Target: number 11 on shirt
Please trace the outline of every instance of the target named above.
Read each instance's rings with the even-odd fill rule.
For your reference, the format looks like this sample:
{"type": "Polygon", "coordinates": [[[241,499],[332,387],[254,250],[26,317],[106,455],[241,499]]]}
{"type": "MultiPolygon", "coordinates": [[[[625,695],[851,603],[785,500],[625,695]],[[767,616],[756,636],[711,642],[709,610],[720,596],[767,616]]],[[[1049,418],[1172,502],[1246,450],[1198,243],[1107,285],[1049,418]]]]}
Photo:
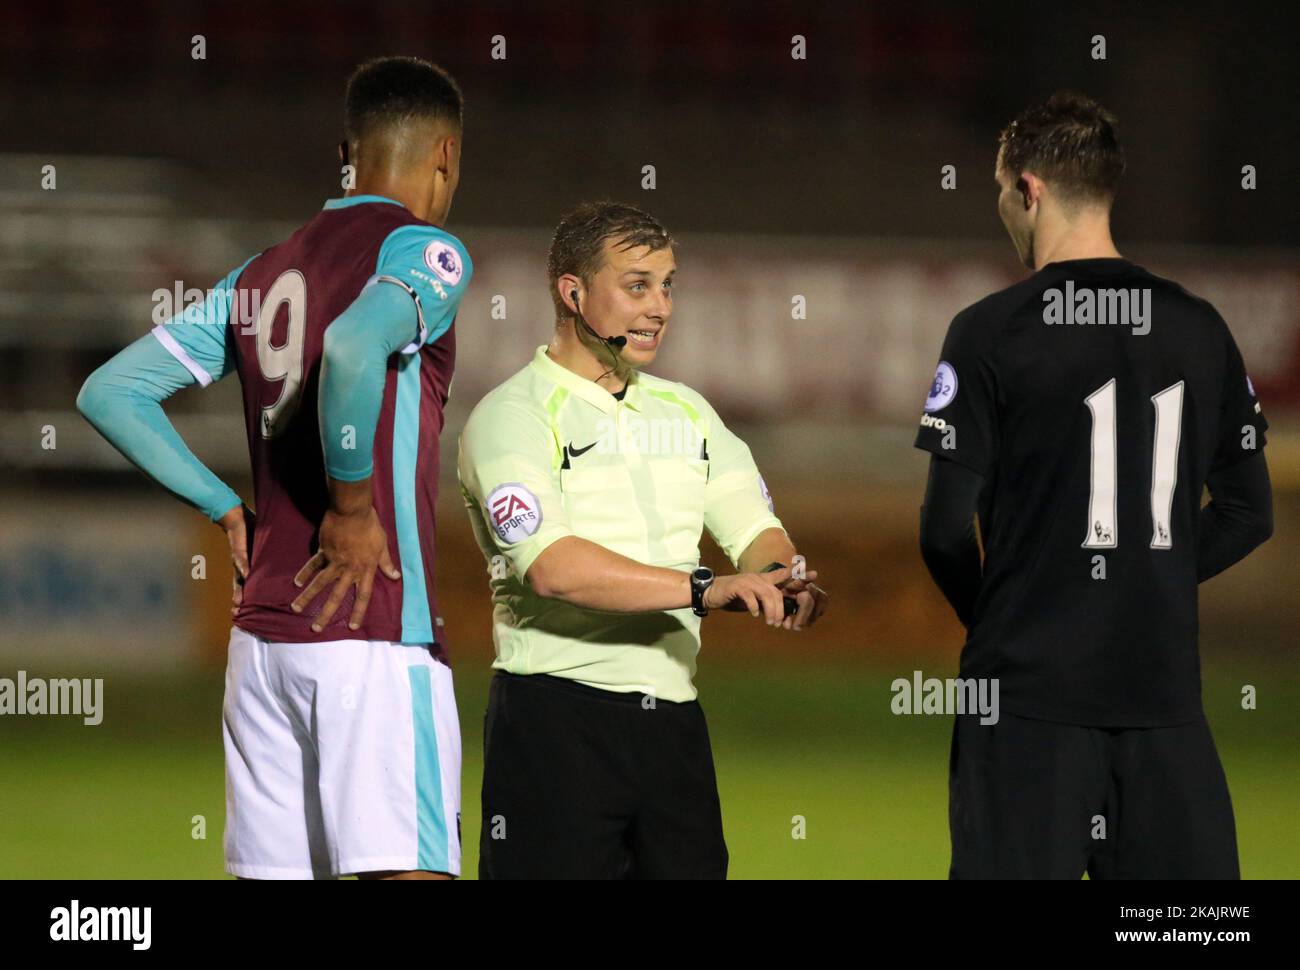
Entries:
{"type": "MultiPolygon", "coordinates": [[[[1083,548],[1114,548],[1118,546],[1117,523],[1117,485],[1116,380],[1112,378],[1084,399],[1092,418],[1090,489],[1088,528],[1083,548]]],[[[1150,397],[1155,413],[1155,422],[1150,501],[1153,530],[1150,549],[1172,549],[1170,522],[1173,497],[1176,485],[1184,383],[1180,381],[1150,397]]]]}

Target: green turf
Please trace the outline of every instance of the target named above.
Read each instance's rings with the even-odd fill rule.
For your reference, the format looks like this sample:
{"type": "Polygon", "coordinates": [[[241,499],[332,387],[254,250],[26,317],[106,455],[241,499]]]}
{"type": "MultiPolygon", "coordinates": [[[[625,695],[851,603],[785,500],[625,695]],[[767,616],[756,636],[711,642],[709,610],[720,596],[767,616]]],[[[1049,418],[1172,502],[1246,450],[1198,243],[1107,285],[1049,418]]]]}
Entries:
{"type": "MultiPolygon", "coordinates": [[[[713,739],[733,878],[935,878],[947,874],[946,767],[950,720],[942,717],[897,717],[890,714],[887,675],[844,667],[815,671],[768,667],[753,670],[707,669],[699,681],[713,739]],[[807,838],[791,837],[799,816],[807,838]]],[[[0,878],[220,878],[224,793],[220,731],[221,675],[215,674],[163,681],[112,677],[105,686],[105,724],[87,729],[68,719],[5,717],[0,725],[0,878]],[[194,815],[206,818],[206,839],[193,839],[194,815]]],[[[1207,675],[1206,702],[1233,792],[1244,876],[1259,878],[1300,877],[1300,847],[1292,835],[1300,788],[1294,743],[1300,736],[1300,696],[1262,692],[1260,711],[1242,712],[1229,677],[1207,675]]],[[[486,697],[486,671],[466,662],[457,667],[457,688],[465,734],[464,833],[467,875],[474,875],[477,857],[482,714],[486,697]]]]}

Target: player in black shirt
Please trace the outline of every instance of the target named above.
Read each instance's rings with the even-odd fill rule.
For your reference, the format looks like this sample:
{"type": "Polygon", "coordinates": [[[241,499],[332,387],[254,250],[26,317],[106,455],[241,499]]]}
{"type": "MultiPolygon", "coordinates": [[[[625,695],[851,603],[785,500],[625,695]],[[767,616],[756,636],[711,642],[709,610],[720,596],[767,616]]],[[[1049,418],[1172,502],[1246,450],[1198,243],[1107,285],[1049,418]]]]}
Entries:
{"type": "Polygon", "coordinates": [[[950,325],[915,444],[933,454],[921,524],[921,550],[931,573],[969,631],[960,664],[962,678],[998,678],[1000,717],[985,726],[974,713],[957,715],[951,760],[952,877],[1079,878],[1085,870],[1093,877],[1235,878],[1239,875],[1233,817],[1226,782],[1201,707],[1197,628],[1197,585],[1245,556],[1271,533],[1271,493],[1263,450],[1267,426],[1229,329],[1212,305],[1121,257],[1110,237],[1109,212],[1124,165],[1113,116],[1091,99],[1062,93],[1025,112],[1002,132],[996,168],[1000,214],[1031,277],[962,311],[950,325]],[[1207,483],[1212,501],[1200,506],[1207,483]]]}

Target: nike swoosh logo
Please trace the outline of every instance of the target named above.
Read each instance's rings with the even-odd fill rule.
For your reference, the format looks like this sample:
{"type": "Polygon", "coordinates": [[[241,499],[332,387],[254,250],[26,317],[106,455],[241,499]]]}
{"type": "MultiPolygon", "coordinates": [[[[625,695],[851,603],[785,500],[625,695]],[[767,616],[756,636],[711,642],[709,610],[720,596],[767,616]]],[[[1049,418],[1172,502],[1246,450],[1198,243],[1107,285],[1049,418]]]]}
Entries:
{"type": "Polygon", "coordinates": [[[568,447],[569,457],[578,457],[595,447],[598,442],[594,442],[580,449],[576,448],[570,443],[568,447]]]}

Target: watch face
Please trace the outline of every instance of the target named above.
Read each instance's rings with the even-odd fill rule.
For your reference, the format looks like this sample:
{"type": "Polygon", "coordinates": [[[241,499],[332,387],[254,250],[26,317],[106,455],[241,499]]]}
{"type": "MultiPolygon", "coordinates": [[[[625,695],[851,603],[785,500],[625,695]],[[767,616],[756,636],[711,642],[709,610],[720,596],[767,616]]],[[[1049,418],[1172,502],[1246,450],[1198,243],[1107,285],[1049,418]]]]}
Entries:
{"type": "Polygon", "coordinates": [[[712,580],[714,575],[712,570],[707,567],[698,567],[692,574],[692,578],[698,581],[703,582],[712,580]]]}

